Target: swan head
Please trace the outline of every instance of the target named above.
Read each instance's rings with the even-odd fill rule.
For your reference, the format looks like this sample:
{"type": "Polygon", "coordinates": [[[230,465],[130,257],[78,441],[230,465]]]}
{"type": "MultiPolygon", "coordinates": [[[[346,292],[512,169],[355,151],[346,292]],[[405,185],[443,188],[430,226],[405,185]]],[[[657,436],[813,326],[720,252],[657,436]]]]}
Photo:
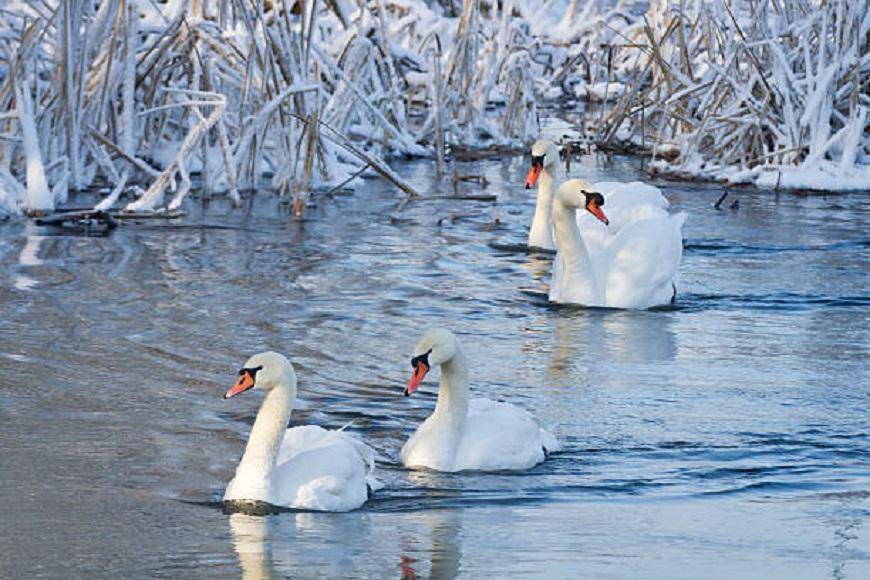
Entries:
{"type": "Polygon", "coordinates": [[[602,194],[595,191],[591,184],[583,180],[575,179],[571,179],[562,184],[557,190],[555,194],[556,199],[566,207],[577,209],[584,209],[590,213],[607,226],[610,222],[601,208],[604,204],[604,198],[602,194]]]}
{"type": "Polygon", "coordinates": [[[448,362],[456,354],[458,347],[458,340],[452,332],[443,328],[434,328],[427,331],[416,344],[411,360],[412,374],[404,391],[405,396],[411,395],[417,388],[432,367],[448,362]]]}
{"type": "Polygon", "coordinates": [[[560,161],[559,149],[553,142],[546,140],[538,140],[532,145],[531,152],[531,166],[526,178],[525,185],[525,189],[530,189],[535,186],[540,175],[545,168],[549,168],[560,161]]]}
{"type": "Polygon", "coordinates": [[[275,352],[268,351],[251,356],[239,371],[239,378],[235,384],[224,396],[225,400],[251,389],[257,389],[269,391],[277,387],[288,387],[295,389],[297,380],[292,364],[285,356],[275,352]]]}

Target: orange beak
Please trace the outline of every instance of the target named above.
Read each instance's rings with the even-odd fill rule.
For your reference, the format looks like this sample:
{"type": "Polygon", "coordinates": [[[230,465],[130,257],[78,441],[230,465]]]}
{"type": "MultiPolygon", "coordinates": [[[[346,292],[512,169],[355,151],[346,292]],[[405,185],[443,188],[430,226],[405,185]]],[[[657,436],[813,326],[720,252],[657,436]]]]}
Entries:
{"type": "Polygon", "coordinates": [[[404,395],[408,396],[415,392],[429,370],[429,366],[424,362],[420,361],[415,367],[404,391],[404,395]]]}
{"type": "Polygon", "coordinates": [[[599,220],[605,224],[605,225],[609,225],[609,221],[605,214],[596,201],[590,200],[587,205],[587,210],[599,220]]]}
{"type": "Polygon", "coordinates": [[[229,390],[228,390],[224,396],[225,400],[231,398],[253,387],[255,383],[253,376],[248,371],[242,371],[235,385],[229,390]]]}
{"type": "Polygon", "coordinates": [[[530,189],[535,186],[543,168],[543,164],[533,163],[531,166],[526,178],[525,184],[525,188],[530,189]]]}

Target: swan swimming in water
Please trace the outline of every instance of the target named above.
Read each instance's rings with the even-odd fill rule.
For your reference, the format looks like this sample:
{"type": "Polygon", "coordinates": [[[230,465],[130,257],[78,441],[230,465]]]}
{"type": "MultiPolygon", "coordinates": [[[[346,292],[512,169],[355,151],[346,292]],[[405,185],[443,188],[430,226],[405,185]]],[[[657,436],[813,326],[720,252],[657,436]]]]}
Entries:
{"type": "Polygon", "coordinates": [[[286,429],[296,396],[297,379],[293,366],[287,358],[275,352],[263,352],[251,357],[240,371],[238,381],[223,397],[228,399],[251,389],[262,390],[266,392],[250,434],[246,448],[232,481],[228,484],[223,500],[227,507],[258,510],[270,506],[323,511],[349,511],[359,507],[367,500],[369,487],[379,487],[372,476],[374,465],[374,450],[343,431],[330,431],[317,426],[302,426],[286,429]]]}
{"type": "Polygon", "coordinates": [[[557,190],[553,198],[552,217],[557,253],[554,263],[549,298],[551,302],[578,304],[588,306],[633,309],[641,309],[672,303],[676,293],[675,281],[682,255],[682,239],[681,230],[685,217],[684,213],[669,215],[666,210],[668,203],[656,188],[638,182],[625,184],[605,183],[594,187],[586,181],[573,179],[565,182],[557,190]],[[578,216],[577,209],[586,210],[578,216]]]}
{"type": "Polygon", "coordinates": [[[539,140],[533,144],[531,152],[531,166],[525,181],[525,188],[530,189],[537,185],[536,205],[533,218],[528,237],[528,247],[535,249],[554,250],[555,246],[553,237],[551,215],[553,191],[564,179],[558,147],[552,142],[545,140],[539,140]]]}
{"type": "Polygon", "coordinates": [[[425,333],[416,346],[412,360],[413,374],[405,389],[406,397],[414,393],[430,369],[436,366],[441,366],[440,386],[436,407],[431,416],[423,422],[401,449],[400,458],[406,467],[424,467],[440,471],[451,472],[466,470],[481,470],[486,471],[527,469],[543,461],[547,453],[559,450],[559,444],[552,434],[541,427],[530,413],[509,403],[497,402],[482,398],[469,399],[469,374],[467,360],[455,335],[447,329],[434,328],[425,333]]]}
{"type": "Polygon", "coordinates": [[[550,298],[552,302],[620,308],[646,308],[671,303],[675,297],[677,273],[682,255],[682,227],[686,214],[669,215],[667,211],[669,204],[658,188],[639,182],[626,183],[606,182],[591,185],[582,181],[584,191],[596,194],[582,199],[563,194],[561,201],[556,200],[564,179],[558,147],[548,139],[534,142],[531,151],[531,165],[525,181],[526,190],[537,185],[536,206],[529,234],[528,247],[538,249],[559,250],[560,255],[554,262],[550,298]],[[557,238],[554,221],[574,216],[576,229],[564,221],[561,225],[561,243],[557,238]],[[607,205],[607,216],[601,209],[607,205]]]}

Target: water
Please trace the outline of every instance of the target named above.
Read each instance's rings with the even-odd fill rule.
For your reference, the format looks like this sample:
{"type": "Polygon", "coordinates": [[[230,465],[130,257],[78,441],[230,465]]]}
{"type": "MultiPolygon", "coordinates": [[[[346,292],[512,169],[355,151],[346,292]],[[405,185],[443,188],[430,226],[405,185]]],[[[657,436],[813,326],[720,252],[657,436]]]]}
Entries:
{"type": "MultiPolygon", "coordinates": [[[[265,194],[233,212],[221,201],[189,203],[183,222],[128,224],[103,237],[72,229],[0,223],[0,504],[0,577],[222,577],[348,577],[733,578],[870,578],[870,469],[867,264],[870,197],[860,194],[818,197],[735,191],[719,212],[712,207],[722,190],[717,186],[667,185],[673,206],[690,213],[678,305],[649,313],[550,307],[543,296],[551,258],[511,250],[524,241],[533,197],[521,187],[526,161],[520,158],[461,164],[460,173],[485,173],[498,204],[440,199],[410,203],[391,224],[398,194],[381,181],[368,181],[353,194],[323,202],[299,224],[265,194]],[[215,505],[241,454],[260,397],[221,398],[247,356],[268,348],[289,354],[298,368],[301,400],[290,423],[349,428],[380,452],[379,472],[386,485],[361,511],[347,514],[287,513],[269,517],[227,516],[215,505]],[[437,324],[457,331],[472,362],[473,392],[525,406],[558,434],[566,449],[530,471],[506,474],[443,474],[405,471],[396,460],[401,444],[434,407],[435,375],[413,398],[402,398],[411,347],[423,330],[437,324]],[[455,212],[460,219],[435,223],[455,212]]],[[[620,158],[609,164],[590,157],[573,176],[626,180],[640,176],[635,160],[620,158]]],[[[420,189],[437,192],[428,161],[405,164],[402,172],[420,189]]]]}

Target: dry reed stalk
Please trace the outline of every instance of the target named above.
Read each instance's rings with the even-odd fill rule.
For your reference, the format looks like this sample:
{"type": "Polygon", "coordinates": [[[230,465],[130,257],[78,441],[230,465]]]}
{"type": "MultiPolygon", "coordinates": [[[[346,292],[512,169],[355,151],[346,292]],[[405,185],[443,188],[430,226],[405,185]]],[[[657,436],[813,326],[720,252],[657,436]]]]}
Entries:
{"type": "Polygon", "coordinates": [[[443,124],[443,116],[441,102],[443,91],[442,84],[443,80],[442,78],[441,61],[443,57],[442,52],[442,44],[439,36],[435,33],[434,37],[435,49],[433,53],[432,100],[433,105],[432,110],[434,120],[436,163],[436,173],[439,178],[443,176],[445,172],[445,140],[443,124]]]}
{"type": "Polygon", "coordinates": [[[0,82],[0,115],[21,109],[32,111],[32,126],[24,130],[17,114],[0,120],[0,180],[14,175],[20,185],[8,187],[17,206],[23,203],[29,150],[40,153],[51,206],[66,197],[66,188],[82,188],[101,178],[116,185],[110,199],[128,184],[144,181],[149,191],[172,184],[179,175],[183,189],[190,171],[199,171],[207,188],[225,188],[236,203],[240,186],[256,186],[265,172],[273,174],[272,186],[280,190],[299,182],[304,196],[331,179],[342,180],[339,160],[359,159],[401,187],[408,187],[381,157],[396,153],[432,153],[442,173],[446,146],[514,145],[534,137],[540,88],[574,96],[574,82],[603,83],[606,99],[617,81],[628,87],[607,111],[603,107],[595,130],[601,144],[649,144],[653,152],[677,151],[672,166],[684,172],[775,163],[810,166],[834,163],[847,173],[870,156],[865,129],[870,111],[869,0],[786,3],[769,0],[711,2],[654,0],[645,19],[631,20],[619,9],[600,12],[588,2],[579,20],[575,9],[567,13],[558,37],[534,37],[533,15],[515,18],[527,5],[464,0],[457,23],[438,27],[396,0],[378,0],[351,18],[341,0],[303,1],[296,15],[291,1],[225,0],[218,3],[189,2],[173,14],[146,0],[38,0],[23,15],[0,11],[0,62],[8,72],[0,82]],[[223,97],[225,108],[190,149],[190,132],[208,122],[201,105],[214,112],[213,98],[188,94],[182,99],[162,89],[181,87],[223,97]],[[336,26],[347,41],[336,47],[317,34],[336,26]],[[452,36],[451,50],[442,55],[439,42],[452,36]],[[411,110],[424,120],[416,125],[407,121],[411,110]],[[219,146],[219,171],[210,157],[219,146]]]}
{"type": "Polygon", "coordinates": [[[635,77],[613,112],[602,119],[599,136],[604,143],[616,139],[645,141],[650,120],[655,128],[653,151],[672,142],[680,151],[676,161],[666,165],[656,164],[657,171],[670,166],[674,171],[716,174],[728,168],[754,168],[771,163],[814,168],[833,162],[847,176],[870,151],[870,138],[859,136],[867,123],[870,100],[860,105],[860,91],[852,87],[870,85],[870,58],[860,62],[856,55],[866,53],[870,39],[870,20],[854,18],[870,10],[867,0],[801,5],[802,15],[799,19],[787,10],[785,20],[773,16],[780,6],[771,0],[748,3],[709,3],[681,0],[678,9],[670,10],[670,3],[662,2],[644,25],[645,49],[653,56],[648,70],[635,77]]]}
{"type": "MultiPolygon", "coordinates": [[[[226,107],[226,98],[219,94],[213,94],[214,101],[210,103],[212,110],[209,115],[191,128],[181,145],[175,158],[145,192],[140,199],[127,205],[125,209],[129,211],[153,210],[162,203],[164,192],[166,188],[174,179],[176,172],[180,172],[183,180],[189,186],[184,160],[196,144],[217,121],[226,107]]],[[[188,190],[184,190],[185,195],[188,190]]]]}

